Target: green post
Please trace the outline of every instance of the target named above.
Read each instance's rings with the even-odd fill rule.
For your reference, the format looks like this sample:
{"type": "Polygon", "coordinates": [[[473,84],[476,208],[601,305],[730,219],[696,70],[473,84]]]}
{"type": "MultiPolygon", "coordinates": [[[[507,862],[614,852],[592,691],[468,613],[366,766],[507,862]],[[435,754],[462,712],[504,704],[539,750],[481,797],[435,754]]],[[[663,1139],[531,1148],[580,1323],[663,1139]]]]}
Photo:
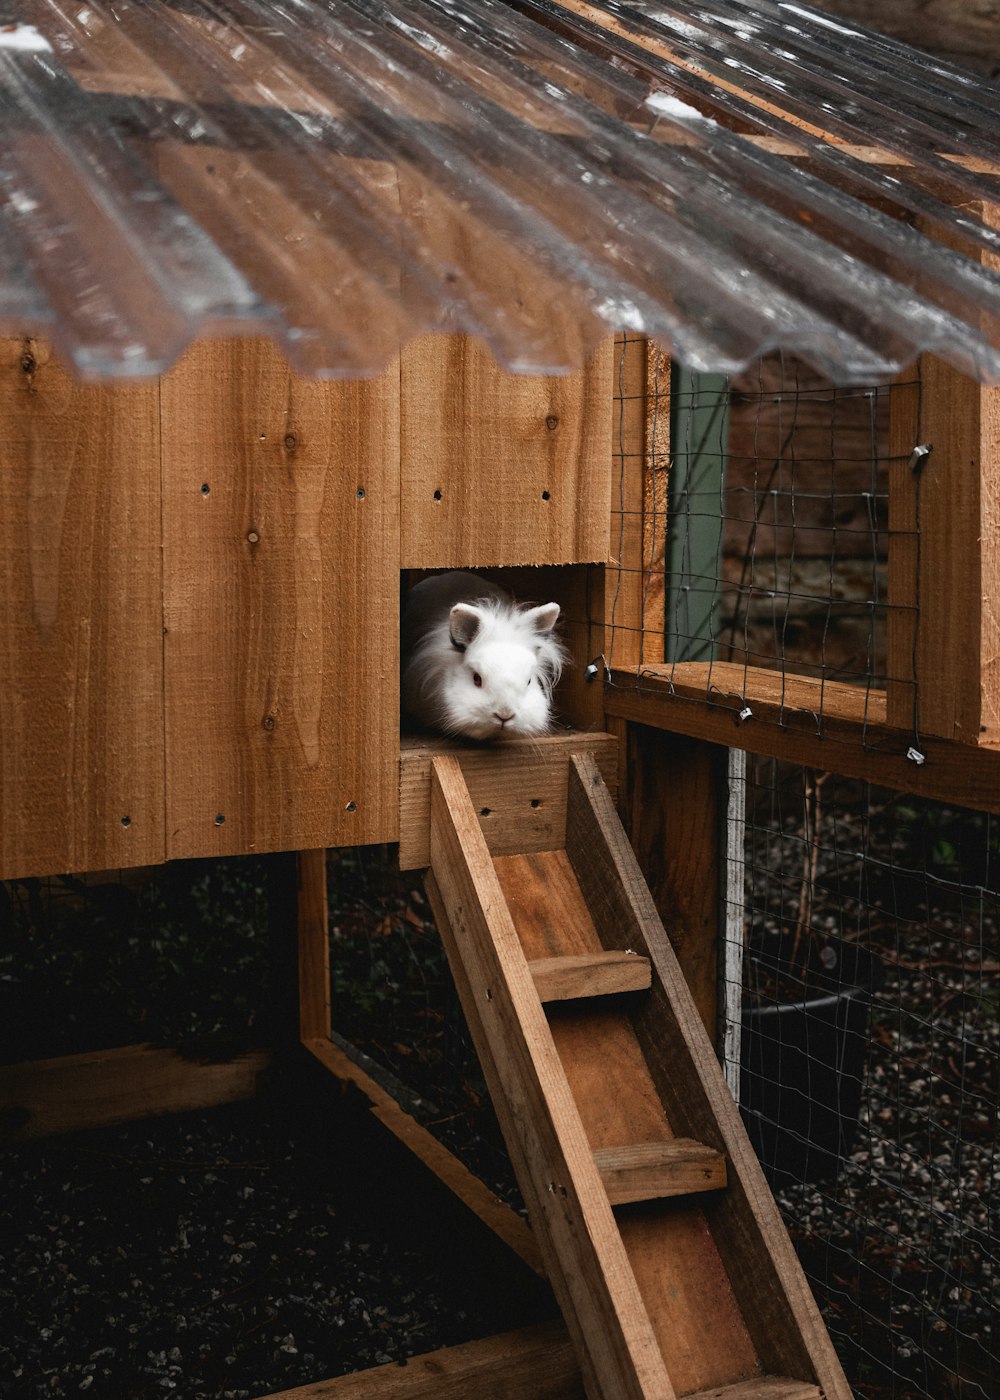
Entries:
{"type": "Polygon", "coordinates": [[[665,661],[708,661],[713,659],[722,547],[724,474],[729,422],[729,385],[727,376],[694,372],[674,363],[671,370],[670,472],[669,476],[666,557],[665,661]]]}

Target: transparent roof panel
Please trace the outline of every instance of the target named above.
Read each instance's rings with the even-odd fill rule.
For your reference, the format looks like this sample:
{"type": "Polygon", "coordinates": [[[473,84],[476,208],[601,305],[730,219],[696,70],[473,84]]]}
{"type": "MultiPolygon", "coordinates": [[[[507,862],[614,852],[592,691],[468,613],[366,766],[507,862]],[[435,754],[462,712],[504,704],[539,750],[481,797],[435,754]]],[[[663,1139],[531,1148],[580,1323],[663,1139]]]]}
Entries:
{"type": "Polygon", "coordinates": [[[557,372],[573,367],[600,337],[625,328],[660,338],[691,368],[731,372],[771,346],[798,351],[841,382],[872,379],[931,349],[979,378],[1000,383],[1000,125],[994,88],[927,56],[784,0],[677,3],[570,0],[45,0],[0,0],[0,169],[0,333],[45,335],[84,376],[150,375],[166,368],[196,335],[248,331],[273,335],[297,369],[320,376],[376,373],[416,333],[461,330],[482,338],[500,362],[516,371],[557,372]]]}

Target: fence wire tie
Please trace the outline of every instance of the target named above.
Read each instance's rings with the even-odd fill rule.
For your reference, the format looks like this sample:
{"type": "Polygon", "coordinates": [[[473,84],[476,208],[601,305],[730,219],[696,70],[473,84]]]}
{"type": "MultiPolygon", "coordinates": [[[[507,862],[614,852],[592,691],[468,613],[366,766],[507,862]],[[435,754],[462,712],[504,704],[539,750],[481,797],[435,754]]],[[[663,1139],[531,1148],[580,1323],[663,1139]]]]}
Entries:
{"type": "Polygon", "coordinates": [[[910,456],[908,465],[911,471],[914,475],[919,475],[923,468],[932,450],[932,444],[924,444],[915,446],[910,456]]]}
{"type": "Polygon", "coordinates": [[[610,683],[611,679],[611,672],[605,657],[603,653],[591,661],[586,668],[584,674],[586,683],[591,683],[599,677],[603,666],[603,671],[605,680],[610,683]]]}
{"type": "Polygon", "coordinates": [[[740,723],[745,722],[751,718],[752,718],[752,710],[747,704],[738,714],[738,719],[740,723]]]}
{"type": "Polygon", "coordinates": [[[919,766],[925,763],[925,755],[915,747],[911,746],[907,751],[906,758],[919,766]]]}

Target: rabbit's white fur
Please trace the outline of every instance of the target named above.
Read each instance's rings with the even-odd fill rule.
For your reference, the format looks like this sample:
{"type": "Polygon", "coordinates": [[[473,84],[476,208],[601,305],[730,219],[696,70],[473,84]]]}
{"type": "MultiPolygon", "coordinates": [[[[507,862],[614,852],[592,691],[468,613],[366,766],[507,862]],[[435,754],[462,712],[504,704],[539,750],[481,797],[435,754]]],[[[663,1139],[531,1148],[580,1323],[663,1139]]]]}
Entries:
{"type": "Polygon", "coordinates": [[[567,658],[564,648],[552,632],[561,610],[556,602],[537,606],[518,606],[506,591],[473,573],[456,571],[425,579],[410,590],[403,613],[403,653],[402,696],[404,710],[417,722],[447,734],[478,739],[539,736],[550,731],[552,692],[567,658]]]}

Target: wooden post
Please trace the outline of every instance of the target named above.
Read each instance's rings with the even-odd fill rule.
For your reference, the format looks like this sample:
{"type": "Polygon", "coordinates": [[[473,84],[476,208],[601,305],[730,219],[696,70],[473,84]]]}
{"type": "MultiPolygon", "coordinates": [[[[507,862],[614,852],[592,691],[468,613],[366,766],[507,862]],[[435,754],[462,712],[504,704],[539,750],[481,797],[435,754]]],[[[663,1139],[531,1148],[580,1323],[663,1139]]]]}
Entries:
{"type": "Polygon", "coordinates": [[[669,449],[669,360],[654,343],[626,334],[615,340],[612,437],[612,479],[609,559],[605,587],[605,655],[609,665],[626,668],[663,660],[664,599],[664,563],[667,469],[669,449]]]}
{"type": "Polygon", "coordinates": [[[318,1038],[329,1039],[331,1029],[329,947],[327,891],[327,853],[325,848],[298,852],[298,901],[297,905],[298,949],[299,1027],[301,1040],[305,1043],[318,1038]]]}
{"type": "MultiPolygon", "coordinates": [[[[902,386],[893,393],[887,657],[888,724],[973,745],[1000,743],[1000,387],[985,387],[929,354],[921,358],[917,383],[902,386]],[[912,449],[929,444],[930,454],[911,463],[912,449]]],[[[970,212],[1000,226],[1000,209],[982,204],[970,212]]],[[[984,264],[1000,268],[1000,259],[981,254],[984,264]]]]}
{"type": "Polygon", "coordinates": [[[5,878],[149,864],[164,859],[163,631],[159,468],[161,449],[158,391],[155,384],[86,385],[73,379],[41,341],[1,339],[0,344],[0,874],[5,878]]]}
{"type": "Polygon", "coordinates": [[[727,811],[727,749],[637,725],[628,725],[628,768],[624,823],[657,908],[709,1036],[715,1044],[719,1022],[719,948],[725,868],[723,827],[727,811]]]}

